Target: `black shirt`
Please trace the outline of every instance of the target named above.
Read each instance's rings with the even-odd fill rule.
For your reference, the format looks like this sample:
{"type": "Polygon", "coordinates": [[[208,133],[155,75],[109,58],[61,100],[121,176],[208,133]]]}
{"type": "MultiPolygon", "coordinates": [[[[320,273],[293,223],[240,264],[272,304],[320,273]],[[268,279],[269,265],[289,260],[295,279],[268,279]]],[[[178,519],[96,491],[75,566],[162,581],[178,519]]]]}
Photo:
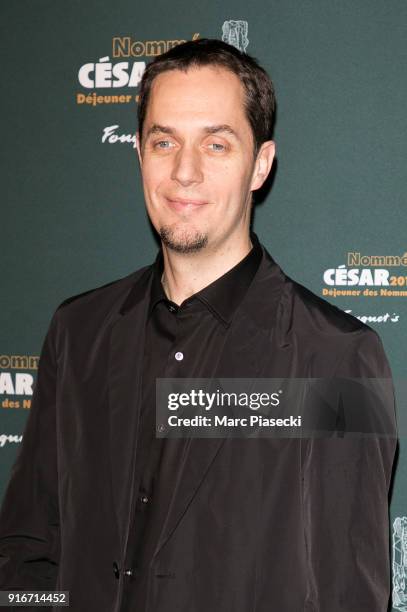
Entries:
{"type": "Polygon", "coordinates": [[[261,247],[255,234],[251,233],[252,248],[248,255],[226,273],[206,287],[188,298],[179,306],[167,298],[161,283],[163,268],[163,257],[160,249],[153,267],[153,274],[145,340],[142,380],[142,398],[136,454],[135,485],[136,496],[126,557],[127,581],[123,595],[122,612],[142,612],[145,604],[145,571],[153,553],[166,511],[165,502],[174,485],[172,474],[176,475],[186,443],[185,439],[171,440],[171,451],[165,454],[169,439],[155,437],[155,404],[156,378],[199,377],[209,376],[221,351],[233,315],[249,286],[258,268],[262,254],[261,247]]]}

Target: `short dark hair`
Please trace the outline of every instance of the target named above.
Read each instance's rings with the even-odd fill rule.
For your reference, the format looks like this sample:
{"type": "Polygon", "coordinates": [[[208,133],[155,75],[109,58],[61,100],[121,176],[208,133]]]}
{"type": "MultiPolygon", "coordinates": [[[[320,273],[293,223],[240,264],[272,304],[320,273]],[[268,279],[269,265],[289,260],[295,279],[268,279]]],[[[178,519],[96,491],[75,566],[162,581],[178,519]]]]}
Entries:
{"type": "Polygon", "coordinates": [[[138,123],[141,143],[143,126],[146,115],[151,88],[154,79],[161,73],[176,69],[186,71],[191,67],[198,67],[211,65],[225,68],[235,74],[242,82],[245,92],[245,107],[246,115],[252,130],[254,142],[254,156],[256,157],[262,143],[272,138],[276,104],[274,86],[267,72],[260,66],[255,58],[220,40],[203,38],[177,45],[166,52],[156,57],[145,69],[140,86],[138,112],[138,123]]]}

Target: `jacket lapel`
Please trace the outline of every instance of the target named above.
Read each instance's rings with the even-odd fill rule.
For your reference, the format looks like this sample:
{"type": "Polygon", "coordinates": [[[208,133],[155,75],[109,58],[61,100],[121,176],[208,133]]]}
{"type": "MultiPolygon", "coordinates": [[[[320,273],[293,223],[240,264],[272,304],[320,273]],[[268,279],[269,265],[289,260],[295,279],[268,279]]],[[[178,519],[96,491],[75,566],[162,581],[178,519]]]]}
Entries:
{"type": "MultiPolygon", "coordinates": [[[[213,375],[216,378],[259,378],[266,370],[264,368],[270,354],[270,345],[285,277],[281,270],[263,247],[263,255],[259,268],[231,324],[223,350],[213,375]]],[[[171,496],[166,505],[168,509],[154,553],[155,557],[170,537],[196,493],[210,466],[227,438],[191,438],[187,441],[182,463],[171,496]]],[[[167,440],[166,452],[171,453],[172,447],[178,440],[167,440]]],[[[163,469],[172,462],[166,462],[164,456],[163,469]]],[[[167,478],[165,472],[162,477],[167,478]]]]}
{"type": "Polygon", "coordinates": [[[109,445],[112,487],[117,520],[120,537],[123,543],[126,534],[127,518],[130,512],[132,482],[141,397],[141,381],[144,340],[152,274],[150,267],[137,280],[118,313],[111,330],[108,366],[108,386],[110,445],[109,445]]]}

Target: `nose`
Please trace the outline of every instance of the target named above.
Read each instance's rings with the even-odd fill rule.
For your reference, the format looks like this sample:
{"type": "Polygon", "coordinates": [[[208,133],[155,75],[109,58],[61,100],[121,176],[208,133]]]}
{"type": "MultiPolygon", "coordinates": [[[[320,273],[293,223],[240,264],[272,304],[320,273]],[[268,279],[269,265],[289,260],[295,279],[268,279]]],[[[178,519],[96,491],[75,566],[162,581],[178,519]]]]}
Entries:
{"type": "Polygon", "coordinates": [[[194,183],[199,183],[203,181],[203,174],[201,166],[201,161],[199,152],[191,146],[183,145],[179,149],[174,157],[174,165],[172,171],[171,178],[176,181],[184,187],[194,183]]]}

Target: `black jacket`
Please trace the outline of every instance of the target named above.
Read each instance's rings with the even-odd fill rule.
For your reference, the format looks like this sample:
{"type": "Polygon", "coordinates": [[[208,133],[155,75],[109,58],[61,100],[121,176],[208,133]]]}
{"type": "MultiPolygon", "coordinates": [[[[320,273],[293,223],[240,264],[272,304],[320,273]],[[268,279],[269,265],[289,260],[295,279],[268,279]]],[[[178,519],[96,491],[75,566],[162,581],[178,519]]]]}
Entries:
{"type": "MultiPolygon", "coordinates": [[[[149,593],[145,612],[365,612],[386,612],[389,595],[388,493],[396,443],[393,405],[389,406],[391,436],[341,436],[281,439],[191,439],[173,491],[166,503],[168,510],[152,560],[141,579],[149,593]]],[[[22,444],[7,488],[0,517],[0,588],[70,590],[71,612],[119,612],[123,581],[127,580],[123,566],[129,527],[140,390],[142,347],[152,270],[150,265],[122,279],[65,301],[55,312],[42,349],[36,386],[22,444]]],[[[215,376],[252,378],[287,377],[391,377],[390,370],[377,333],[287,277],[264,248],[259,270],[234,317],[215,376]]],[[[171,440],[165,450],[172,453],[171,440]]]]}

